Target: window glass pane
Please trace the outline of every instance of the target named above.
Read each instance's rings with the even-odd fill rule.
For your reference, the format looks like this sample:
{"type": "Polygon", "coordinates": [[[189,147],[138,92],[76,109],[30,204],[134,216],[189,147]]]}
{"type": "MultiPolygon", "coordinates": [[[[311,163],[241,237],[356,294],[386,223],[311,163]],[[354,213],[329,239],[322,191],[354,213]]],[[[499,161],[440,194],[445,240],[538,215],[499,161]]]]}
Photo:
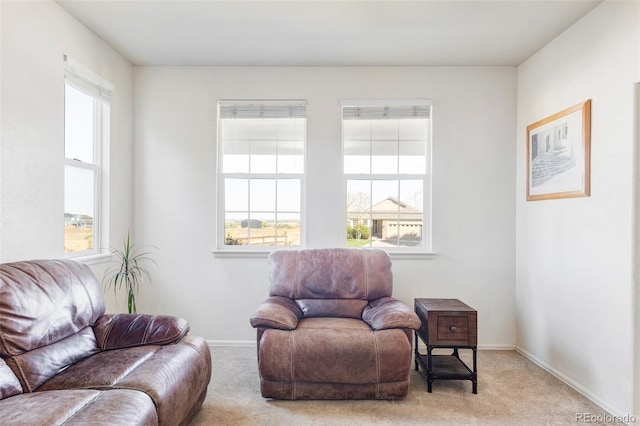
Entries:
{"type": "Polygon", "coordinates": [[[372,150],[371,173],[386,174],[398,174],[398,141],[386,140],[382,141],[374,140],[371,145],[372,150]]]}
{"type": "Polygon", "coordinates": [[[277,245],[293,246],[297,246],[301,244],[300,239],[301,228],[300,225],[300,214],[296,213],[279,213],[277,222],[278,230],[278,240],[277,245]]]}
{"type": "Polygon", "coordinates": [[[65,158],[77,159],[87,163],[94,163],[93,151],[94,147],[94,99],[90,96],[68,85],[65,85],[65,115],[64,119],[65,129],[65,158]]]}
{"type": "Polygon", "coordinates": [[[400,214],[398,225],[398,245],[404,247],[417,247],[422,246],[422,237],[423,223],[422,216],[411,214],[400,214]]]}
{"type": "Polygon", "coordinates": [[[250,182],[250,210],[253,212],[273,212],[276,208],[276,179],[252,179],[250,182]]]}
{"type": "Polygon", "coordinates": [[[246,245],[249,237],[249,216],[248,212],[225,212],[225,245],[246,245]]]}
{"type": "Polygon", "coordinates": [[[93,170],[70,166],[65,166],[64,222],[64,252],[76,252],[94,249],[94,222],[95,216],[94,205],[95,171],[93,170]]]}
{"type": "Polygon", "coordinates": [[[347,180],[347,209],[348,215],[355,214],[359,214],[360,216],[369,214],[371,205],[371,182],[368,180],[347,180]]]}
{"type": "Polygon", "coordinates": [[[399,173],[408,174],[424,174],[426,171],[426,155],[427,119],[405,119],[399,121],[399,133],[400,137],[399,144],[399,173]]]}
{"type": "Polygon", "coordinates": [[[370,159],[369,155],[363,156],[345,155],[344,160],[344,173],[349,174],[365,174],[370,172],[370,159]]]}
{"type": "Polygon", "coordinates": [[[344,120],[343,123],[343,140],[363,141],[367,141],[367,142],[371,140],[371,120],[344,120]]]}
{"type": "Polygon", "coordinates": [[[405,247],[412,246],[422,246],[423,212],[423,181],[419,180],[402,180],[400,183],[400,200],[401,202],[399,211],[398,232],[398,244],[405,247]]]}
{"type": "Polygon", "coordinates": [[[247,211],[249,207],[249,192],[248,179],[225,179],[225,209],[228,211],[247,211]]]}
{"type": "Polygon", "coordinates": [[[426,118],[422,119],[404,119],[398,120],[399,130],[399,140],[418,141],[424,141],[426,136],[427,126],[427,121],[429,121],[426,118]]]}
{"type": "Polygon", "coordinates": [[[371,140],[398,140],[399,134],[399,124],[397,119],[381,119],[379,120],[370,120],[371,126],[371,140]]]}
{"type": "Polygon", "coordinates": [[[277,208],[278,212],[299,212],[301,207],[300,198],[300,179],[279,179],[277,182],[277,208]]]}
{"type": "Polygon", "coordinates": [[[395,180],[374,180],[372,183],[372,222],[371,226],[372,230],[372,246],[379,247],[397,246],[397,233],[394,227],[398,220],[399,207],[400,203],[398,199],[398,186],[399,182],[395,180]]]}
{"type": "Polygon", "coordinates": [[[228,121],[235,122],[235,134],[237,140],[250,141],[254,136],[255,132],[254,125],[257,120],[249,119],[230,119],[221,121],[228,121]]]}
{"type": "Polygon", "coordinates": [[[264,139],[259,139],[257,140],[253,140],[251,144],[251,149],[250,172],[253,173],[276,173],[277,147],[277,141],[264,139]]]}
{"type": "Polygon", "coordinates": [[[276,216],[275,212],[265,212],[257,213],[251,212],[250,215],[251,219],[250,224],[248,245],[266,246],[275,245],[277,241],[276,234],[276,216]]]}
{"type": "Polygon", "coordinates": [[[277,139],[280,141],[292,141],[296,140],[296,119],[274,119],[277,130],[277,139]]]}
{"type": "Polygon", "coordinates": [[[347,245],[351,247],[368,246],[371,242],[369,225],[371,221],[371,182],[368,180],[347,180],[347,226],[346,230],[347,240],[347,245]]]}
{"type": "Polygon", "coordinates": [[[278,142],[278,160],[277,168],[279,173],[304,173],[304,141],[300,140],[287,140],[278,142]]]}
{"type": "Polygon", "coordinates": [[[221,120],[222,132],[223,156],[223,171],[227,173],[245,173],[249,171],[249,158],[251,151],[251,143],[249,139],[240,139],[238,136],[239,131],[238,124],[238,120],[221,120]]]}
{"type": "Polygon", "coordinates": [[[409,207],[418,211],[422,213],[423,205],[423,180],[401,180],[400,183],[400,201],[405,204],[409,207]]]}
{"type": "Polygon", "coordinates": [[[399,194],[398,180],[372,180],[372,210],[380,209],[397,211],[397,205],[399,194]]]}
{"type": "Polygon", "coordinates": [[[424,174],[426,171],[425,141],[409,141],[403,140],[399,142],[400,159],[399,157],[399,173],[404,174],[424,174]]]}
{"type": "Polygon", "coordinates": [[[353,174],[370,173],[370,167],[371,143],[369,140],[345,139],[344,144],[344,173],[349,174],[353,174]]]}
{"type": "Polygon", "coordinates": [[[279,119],[252,119],[250,125],[251,123],[252,133],[251,138],[254,140],[278,140],[278,125],[279,119]]]}
{"type": "Polygon", "coordinates": [[[343,129],[344,169],[344,173],[351,174],[370,173],[371,161],[370,157],[371,153],[371,120],[345,120],[343,123],[343,129]]]}

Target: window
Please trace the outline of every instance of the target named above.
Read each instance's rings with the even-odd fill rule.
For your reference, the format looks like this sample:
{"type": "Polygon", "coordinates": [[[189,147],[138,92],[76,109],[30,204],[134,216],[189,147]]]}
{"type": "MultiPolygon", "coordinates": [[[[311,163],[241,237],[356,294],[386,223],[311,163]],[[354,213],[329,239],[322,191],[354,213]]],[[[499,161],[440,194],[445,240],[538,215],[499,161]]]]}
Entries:
{"type": "Polygon", "coordinates": [[[110,112],[109,102],[112,86],[92,73],[73,63],[65,56],[64,139],[64,252],[73,256],[95,254],[100,251],[104,229],[103,216],[101,208],[105,207],[103,198],[106,194],[106,184],[103,173],[104,153],[109,144],[110,112]]]}
{"type": "Polygon", "coordinates": [[[281,246],[301,246],[304,239],[303,230],[303,195],[305,168],[306,117],[306,101],[218,101],[219,180],[218,201],[220,215],[218,247],[226,250],[281,246]]]}
{"type": "Polygon", "coordinates": [[[343,157],[346,192],[346,232],[347,246],[361,246],[380,247],[395,250],[431,251],[430,225],[431,149],[431,106],[429,101],[408,101],[344,101],[342,106],[343,128],[343,157]]]}

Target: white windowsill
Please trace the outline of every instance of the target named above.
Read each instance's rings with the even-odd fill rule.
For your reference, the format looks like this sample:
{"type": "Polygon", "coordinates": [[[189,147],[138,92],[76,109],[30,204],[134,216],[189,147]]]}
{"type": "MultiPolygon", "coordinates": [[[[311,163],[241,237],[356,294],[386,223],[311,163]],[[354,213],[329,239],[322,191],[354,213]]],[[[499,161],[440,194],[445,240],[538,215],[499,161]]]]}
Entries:
{"type": "MultiPolygon", "coordinates": [[[[219,258],[267,258],[272,250],[222,250],[218,249],[212,251],[214,257],[219,258]]],[[[437,254],[433,252],[417,252],[407,251],[403,252],[399,251],[396,252],[392,251],[388,251],[391,258],[400,260],[411,259],[433,259],[437,254]]]]}
{"type": "Polygon", "coordinates": [[[73,260],[89,265],[97,264],[107,262],[111,257],[111,253],[98,253],[89,255],[81,256],[75,256],[77,257],[70,256],[66,258],[73,260]]]}

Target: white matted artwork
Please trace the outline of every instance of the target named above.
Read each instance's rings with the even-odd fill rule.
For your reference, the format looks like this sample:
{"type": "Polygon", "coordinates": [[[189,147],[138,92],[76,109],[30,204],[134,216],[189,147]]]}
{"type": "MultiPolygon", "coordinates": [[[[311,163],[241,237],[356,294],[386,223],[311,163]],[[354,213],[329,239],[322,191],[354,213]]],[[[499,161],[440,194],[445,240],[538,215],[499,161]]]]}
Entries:
{"type": "Polygon", "coordinates": [[[527,201],[579,197],[585,197],[590,195],[590,138],[591,100],[587,100],[528,126],[527,131],[527,201]]]}

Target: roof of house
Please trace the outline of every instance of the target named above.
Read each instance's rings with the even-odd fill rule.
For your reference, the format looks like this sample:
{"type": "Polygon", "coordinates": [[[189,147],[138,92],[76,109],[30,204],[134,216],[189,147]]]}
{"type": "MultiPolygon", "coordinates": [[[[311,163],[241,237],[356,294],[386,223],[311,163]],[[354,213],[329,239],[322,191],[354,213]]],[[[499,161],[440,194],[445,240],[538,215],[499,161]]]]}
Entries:
{"type": "Polygon", "coordinates": [[[348,218],[353,218],[365,216],[369,216],[374,220],[390,220],[411,221],[422,220],[423,216],[421,211],[393,197],[387,197],[387,198],[377,203],[370,208],[363,211],[357,212],[352,211],[347,214],[348,218]]]}

